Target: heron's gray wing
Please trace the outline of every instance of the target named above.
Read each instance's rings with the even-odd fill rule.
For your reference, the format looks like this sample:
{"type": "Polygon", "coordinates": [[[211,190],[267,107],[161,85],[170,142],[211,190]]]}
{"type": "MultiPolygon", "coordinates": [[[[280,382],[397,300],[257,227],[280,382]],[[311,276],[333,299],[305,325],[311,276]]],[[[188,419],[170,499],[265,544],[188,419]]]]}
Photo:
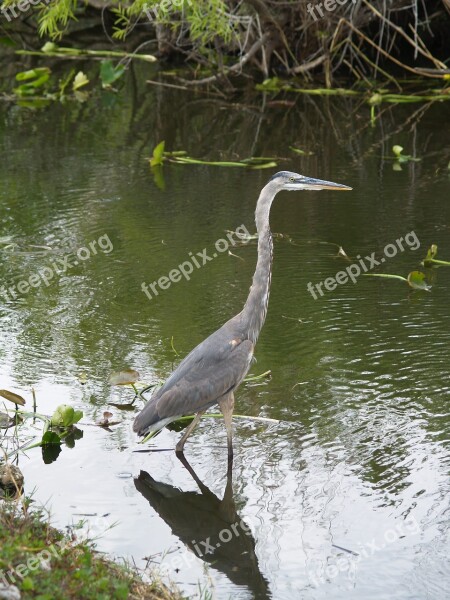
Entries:
{"type": "Polygon", "coordinates": [[[156,404],[158,413],[162,419],[175,415],[193,414],[211,405],[225,394],[238,386],[248,371],[253,353],[253,343],[248,340],[241,341],[234,340],[222,354],[219,360],[206,360],[198,362],[194,367],[189,370],[171,387],[161,395],[156,404]]]}
{"type": "Polygon", "coordinates": [[[202,368],[220,364],[228,358],[230,351],[244,340],[244,336],[236,330],[236,317],[234,317],[200,343],[181,361],[177,367],[168,378],[158,392],[160,396],[191,371],[196,371],[202,368]]]}
{"type": "Polygon", "coordinates": [[[213,404],[222,396],[239,385],[248,370],[253,353],[253,343],[247,340],[224,338],[219,331],[198,346],[186,357],[165,383],[161,389],[156,392],[135,420],[133,429],[138,432],[143,432],[153,424],[168,418],[197,413],[213,404]]]}

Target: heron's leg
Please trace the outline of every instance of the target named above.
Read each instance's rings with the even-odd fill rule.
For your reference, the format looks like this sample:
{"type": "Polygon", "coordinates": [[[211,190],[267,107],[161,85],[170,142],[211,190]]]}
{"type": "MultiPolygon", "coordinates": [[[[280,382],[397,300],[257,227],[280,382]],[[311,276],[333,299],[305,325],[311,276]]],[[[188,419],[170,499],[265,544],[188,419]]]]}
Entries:
{"type": "Polygon", "coordinates": [[[183,451],[184,445],[187,439],[199,422],[204,412],[204,411],[198,413],[197,414],[194,419],[191,423],[187,428],[184,434],[177,444],[176,447],[176,454],[183,453],[183,451]]]}
{"type": "Polygon", "coordinates": [[[231,461],[233,457],[232,434],[232,418],[234,407],[234,396],[232,392],[217,402],[224,417],[224,420],[227,433],[228,457],[229,461],[231,461]]]}

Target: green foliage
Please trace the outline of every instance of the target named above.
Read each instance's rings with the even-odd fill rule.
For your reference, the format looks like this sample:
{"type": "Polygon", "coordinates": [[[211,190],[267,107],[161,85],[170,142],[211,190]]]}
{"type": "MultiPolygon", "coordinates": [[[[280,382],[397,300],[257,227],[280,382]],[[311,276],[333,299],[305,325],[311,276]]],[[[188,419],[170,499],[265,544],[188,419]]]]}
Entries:
{"type": "Polygon", "coordinates": [[[100,71],[100,76],[102,83],[103,88],[108,88],[123,75],[125,71],[125,66],[122,64],[118,64],[116,67],[111,60],[105,60],[101,62],[100,71]]]}
{"type": "Polygon", "coordinates": [[[205,161],[189,157],[185,151],[165,152],[165,142],[161,141],[153,150],[153,155],[150,159],[150,165],[154,170],[160,167],[167,161],[175,164],[192,165],[203,165],[223,167],[233,167],[255,169],[266,169],[276,167],[277,163],[274,158],[260,157],[252,157],[238,161],[205,161]]]}
{"type": "Polygon", "coordinates": [[[393,279],[405,282],[410,287],[415,290],[431,291],[431,286],[426,283],[425,274],[419,271],[414,271],[409,273],[407,278],[399,275],[394,274],[376,273],[369,273],[363,275],[369,277],[376,277],[388,279],[393,279]]]}
{"type": "Polygon", "coordinates": [[[428,250],[426,256],[421,264],[426,267],[430,268],[433,267],[446,266],[450,266],[450,262],[437,259],[438,248],[436,244],[433,244],[428,250]]]}
{"type": "Polygon", "coordinates": [[[203,45],[210,43],[218,36],[228,43],[232,40],[236,32],[235,31],[226,8],[226,4],[221,0],[197,0],[191,2],[191,5],[187,11],[187,19],[190,26],[190,36],[193,41],[198,41],[203,45]]]}
{"type": "Polygon", "coordinates": [[[392,149],[392,151],[394,155],[396,160],[400,163],[413,162],[417,162],[421,160],[421,159],[413,157],[412,156],[403,154],[403,152],[404,148],[402,146],[398,145],[394,145],[392,149]]]}
{"type": "Polygon", "coordinates": [[[81,71],[79,71],[75,77],[72,86],[73,91],[76,91],[80,89],[89,83],[89,81],[85,74],[81,71]]]}
{"type": "Polygon", "coordinates": [[[165,141],[161,141],[154,149],[152,158],[150,160],[150,166],[153,167],[163,164],[164,158],[165,145],[165,141]]]}
{"type": "Polygon", "coordinates": [[[83,412],[78,410],[74,410],[72,406],[66,405],[59,405],[55,411],[50,420],[50,425],[54,427],[68,428],[79,422],[83,416],[83,412]]]}
{"type": "Polygon", "coordinates": [[[145,584],[133,569],[119,565],[99,555],[91,541],[76,541],[51,527],[42,511],[35,510],[31,512],[25,507],[30,499],[24,499],[23,511],[18,511],[14,503],[0,503],[0,537],[1,557],[0,562],[6,582],[13,581],[25,598],[78,600],[82,598],[93,598],[100,600],[135,598],[151,598],[155,600],[178,600],[182,597],[175,593],[171,593],[157,581],[145,584]],[[28,564],[39,565],[41,560],[46,560],[50,568],[27,568],[28,564]]]}
{"type": "Polygon", "coordinates": [[[61,439],[59,435],[54,432],[50,431],[46,431],[42,437],[41,444],[42,446],[51,445],[60,445],[61,443],[61,439]]]}
{"type": "Polygon", "coordinates": [[[19,96],[32,96],[39,92],[39,88],[43,88],[48,81],[50,76],[50,69],[46,67],[41,67],[22,72],[16,73],[16,80],[23,83],[13,90],[19,96]]]}
{"type": "MultiPolygon", "coordinates": [[[[115,16],[114,32],[113,37],[122,41],[130,33],[136,20],[149,18],[156,23],[167,25],[177,31],[182,27],[189,30],[190,41],[198,42],[201,46],[205,46],[213,42],[217,37],[228,43],[235,39],[238,33],[235,23],[230,18],[225,0],[184,0],[183,5],[157,0],[136,0],[127,6],[116,1],[116,6],[112,6],[111,10],[115,16]]],[[[77,7],[81,5],[77,0],[53,0],[47,5],[42,4],[39,8],[39,32],[42,37],[49,37],[54,40],[60,39],[66,30],[69,22],[76,19],[75,15],[77,7]]]]}
{"type": "Polygon", "coordinates": [[[39,15],[38,19],[39,23],[39,34],[43,37],[48,36],[53,39],[60,39],[66,30],[69,21],[76,20],[75,15],[75,10],[78,4],[77,0],[54,0],[46,5],[42,5],[39,9],[39,15]]]}

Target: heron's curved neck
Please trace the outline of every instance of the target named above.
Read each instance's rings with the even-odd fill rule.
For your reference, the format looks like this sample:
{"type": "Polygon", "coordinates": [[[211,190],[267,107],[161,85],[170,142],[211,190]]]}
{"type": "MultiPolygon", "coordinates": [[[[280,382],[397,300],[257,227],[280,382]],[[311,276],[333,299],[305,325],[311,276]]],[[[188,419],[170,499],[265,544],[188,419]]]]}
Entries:
{"type": "Polygon", "coordinates": [[[270,183],[262,190],[258,200],[256,209],[255,218],[258,236],[258,257],[257,264],[248,298],[241,314],[242,324],[245,331],[251,341],[255,344],[266,317],[269,297],[271,278],[271,272],[273,253],[273,241],[269,223],[269,219],[270,209],[276,193],[272,188],[270,183]]]}

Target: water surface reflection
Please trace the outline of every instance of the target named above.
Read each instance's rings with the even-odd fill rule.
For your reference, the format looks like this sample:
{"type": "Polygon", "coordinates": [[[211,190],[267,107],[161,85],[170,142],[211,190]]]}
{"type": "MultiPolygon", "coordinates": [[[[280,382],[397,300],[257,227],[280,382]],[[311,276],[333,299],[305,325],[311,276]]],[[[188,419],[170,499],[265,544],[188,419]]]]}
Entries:
{"type": "MultiPolygon", "coordinates": [[[[336,244],[352,256],[381,253],[385,245],[414,230],[422,247],[400,253],[382,269],[404,275],[417,267],[432,242],[438,245],[441,258],[450,259],[450,212],[447,161],[450,136],[443,131],[450,121],[449,106],[388,106],[372,129],[369,108],[350,98],[298,99],[290,109],[271,106],[263,96],[249,94],[240,105],[161,90],[151,91],[139,84],[79,106],[60,106],[32,113],[8,104],[0,105],[0,279],[14,284],[42,267],[43,255],[29,250],[33,244],[59,252],[65,239],[79,248],[107,233],[115,250],[87,261],[47,285],[14,299],[0,299],[0,387],[23,394],[31,404],[30,386],[36,389],[39,412],[50,413],[64,401],[84,410],[83,435],[72,450],[64,446],[56,462],[44,466],[39,449],[19,457],[28,490],[35,489],[35,499],[51,506],[54,521],[63,527],[85,513],[102,550],[133,558],[139,566],[161,564],[183,555],[194,541],[214,536],[236,518],[250,524],[252,536],[239,536],[203,560],[168,570],[185,592],[198,596],[198,585],[213,586],[217,597],[329,598],[382,599],[445,598],[450,585],[446,567],[448,492],[448,362],[450,269],[427,273],[434,285],[430,294],[416,294],[398,282],[362,278],[314,301],[306,285],[333,276],[347,264],[337,257],[336,244]],[[280,195],[273,206],[272,230],[284,236],[275,238],[273,283],[267,321],[258,343],[253,374],[272,371],[272,379],[243,385],[237,395],[237,412],[282,420],[277,426],[238,420],[235,431],[236,454],[231,495],[231,475],[222,498],[226,456],[224,424],[206,418],[186,445],[186,454],[195,471],[195,479],[170,452],[134,453],[137,441],[130,428],[135,413],[116,408],[131,401],[131,391],[112,389],[106,384],[110,372],[133,366],[147,383],[166,377],[180,358],[243,306],[255,265],[256,244],[238,246],[151,301],[141,292],[141,282],[154,280],[243,223],[251,233],[256,196],[268,177],[268,172],[173,166],[164,167],[164,188],[155,183],[146,158],[162,138],[170,149],[183,149],[200,158],[244,158],[252,154],[280,157],[280,167],[351,184],[355,191],[347,195],[280,195]],[[387,158],[395,142],[422,159],[395,171],[387,158]],[[120,423],[110,431],[94,426],[108,409],[120,423]],[[291,155],[289,145],[314,154],[291,155]]],[[[154,449],[173,448],[179,435],[165,431],[154,440],[154,449]]]]}

